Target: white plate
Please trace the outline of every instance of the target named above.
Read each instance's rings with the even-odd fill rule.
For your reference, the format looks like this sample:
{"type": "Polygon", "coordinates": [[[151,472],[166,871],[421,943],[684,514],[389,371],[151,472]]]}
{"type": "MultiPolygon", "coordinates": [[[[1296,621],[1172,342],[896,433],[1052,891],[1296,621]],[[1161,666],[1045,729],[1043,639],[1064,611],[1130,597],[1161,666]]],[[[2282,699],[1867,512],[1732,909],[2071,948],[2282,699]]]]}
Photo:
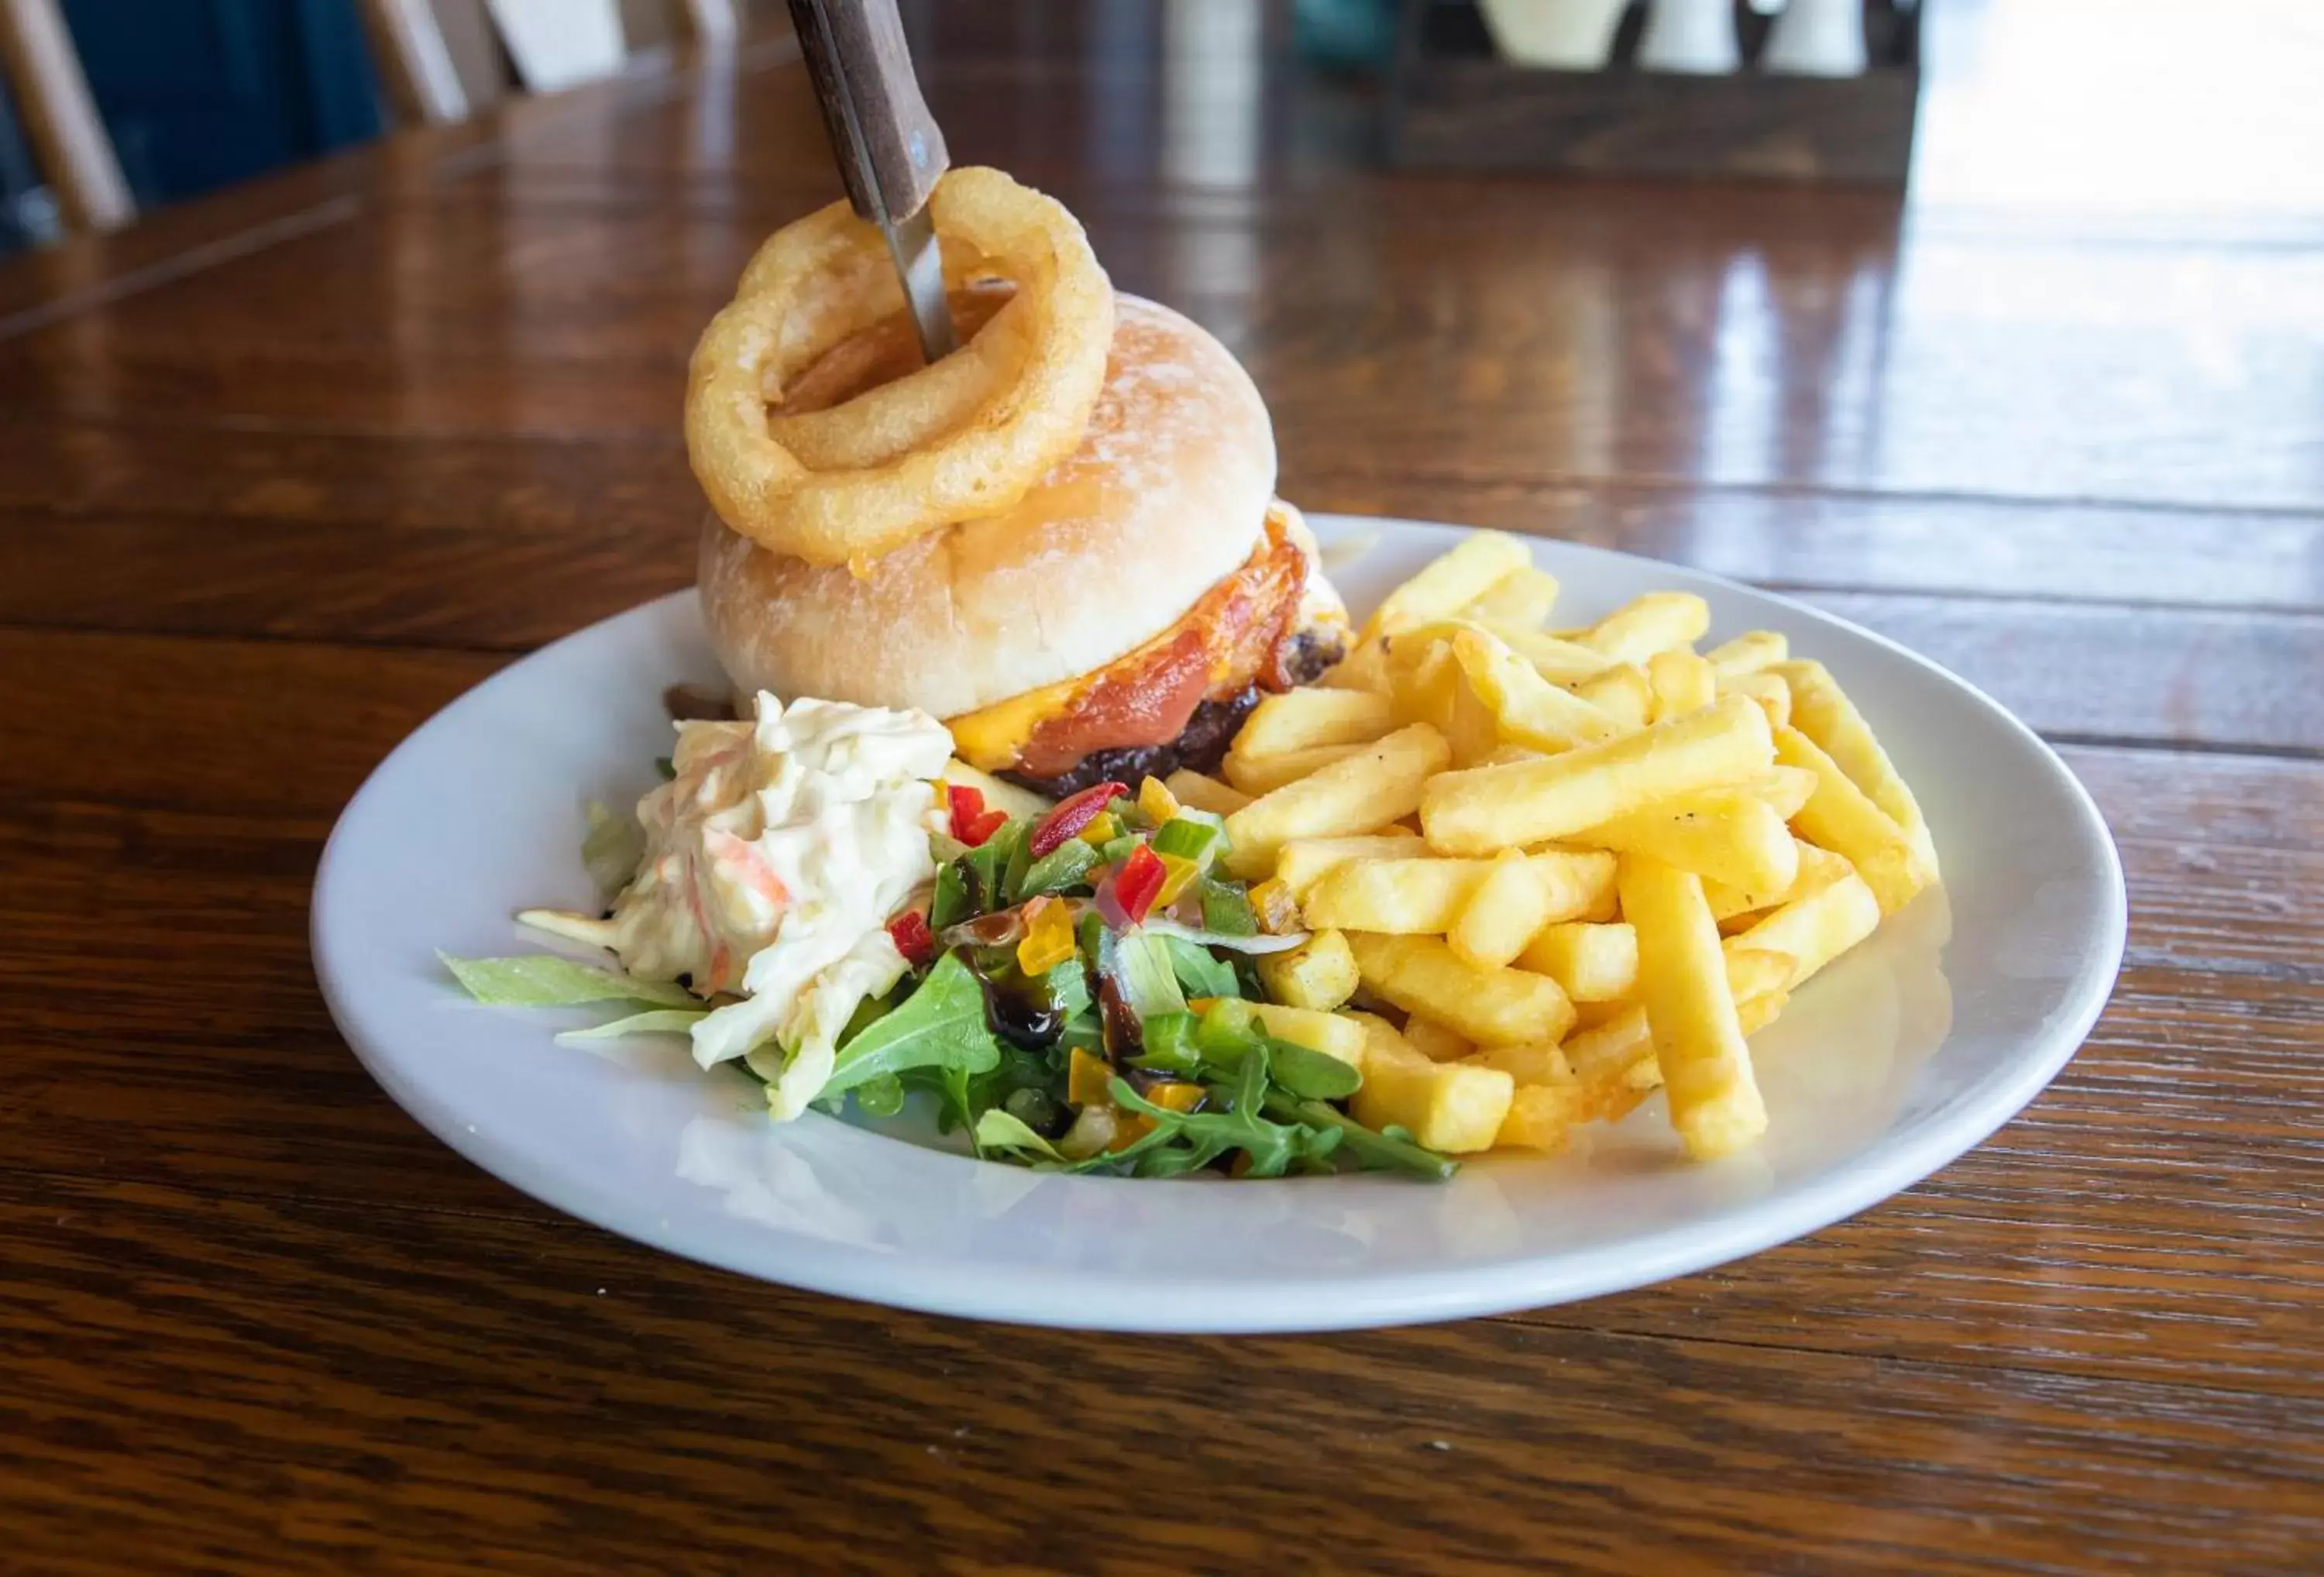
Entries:
{"type": "MultiPolygon", "coordinates": [[[[716,678],[690,595],[679,594],[595,625],[518,662],[444,710],[383,761],[343,816],[320,864],[311,920],[317,969],[337,1024],[382,1086],[427,1127],[477,1165],[556,1207],[643,1242],[769,1280],[911,1308],[1042,1324],[1177,1332],[1308,1330],[1443,1319],[1586,1298],[1704,1268],[1820,1229],[1916,1182],[1988,1136],[2040,1091],[2078,1047],[2107,1000],[2125,945],[2126,905],[2117,856],[2096,808],[2055,755],[1994,702],[1922,659],[1830,616],[1697,572],[1546,540],[1534,553],[1564,584],[1560,619],[1593,615],[1649,588],[1692,588],[1711,602],[1714,637],[1769,626],[1835,669],[1920,794],[1948,879],[1807,987],[1753,1046],[1772,1123],[1759,1149],[1715,1166],[1683,1160],[1657,1099],[1574,1156],[1474,1159],[1443,1186],[1375,1175],[1247,1183],[1064,1177],[978,1162],[816,1115],[777,1128],[741,1073],[701,1074],[674,1038],[581,1050],[550,1038],[593,1015],[487,1010],[465,1001],[435,955],[508,954],[536,946],[509,918],[521,905],[591,901],[577,854],[587,798],[627,804],[648,787],[670,734],[658,698],[669,682],[716,678]]],[[[1334,576],[1359,611],[1458,537],[1452,527],[1318,517],[1324,539],[1379,534],[1376,547],[1334,576]]]]}

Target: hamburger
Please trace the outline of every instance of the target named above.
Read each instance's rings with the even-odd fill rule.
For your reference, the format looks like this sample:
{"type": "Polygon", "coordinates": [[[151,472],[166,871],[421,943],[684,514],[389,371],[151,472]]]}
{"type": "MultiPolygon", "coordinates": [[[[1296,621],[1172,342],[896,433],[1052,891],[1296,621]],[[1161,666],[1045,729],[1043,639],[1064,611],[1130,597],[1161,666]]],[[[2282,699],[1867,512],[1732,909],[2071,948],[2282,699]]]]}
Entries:
{"type": "MultiPolygon", "coordinates": [[[[1242,719],[1263,694],[1310,681],[1341,656],[1347,641],[1346,610],[1321,571],[1314,541],[1296,511],[1275,497],[1276,456],[1268,414],[1255,385],[1230,353],[1197,324],[1152,301],[1119,294],[1105,380],[1079,445],[1011,509],[941,527],[865,564],[821,567],[769,550],[708,515],[698,553],[700,600],[715,650],[737,690],[919,709],[945,722],[967,763],[1054,798],[1109,779],[1131,783],[1181,768],[1214,770],[1242,719]]],[[[835,346],[788,389],[779,414],[826,410],[919,364],[908,320],[888,318],[835,346]]],[[[970,337],[1006,299],[1005,288],[954,291],[954,319],[970,337]]]]}

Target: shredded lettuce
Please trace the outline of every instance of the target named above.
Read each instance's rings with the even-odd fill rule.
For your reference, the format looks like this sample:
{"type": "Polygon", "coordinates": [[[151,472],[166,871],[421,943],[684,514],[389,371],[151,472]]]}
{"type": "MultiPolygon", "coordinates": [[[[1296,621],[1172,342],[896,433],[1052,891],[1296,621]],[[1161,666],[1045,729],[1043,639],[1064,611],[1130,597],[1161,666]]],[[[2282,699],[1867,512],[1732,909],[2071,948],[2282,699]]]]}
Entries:
{"type": "Polygon", "coordinates": [[[644,830],[634,818],[613,815],[602,802],[590,801],[586,808],[587,827],[581,851],[583,863],[598,891],[609,896],[626,887],[635,875],[645,848],[644,830]]]}
{"type": "Polygon", "coordinates": [[[992,1151],[1015,1152],[1032,1161],[1065,1164],[1067,1158],[1032,1128],[998,1105],[985,1109],[977,1120],[973,1137],[979,1152],[992,1151]]]}
{"type": "Polygon", "coordinates": [[[438,953],[440,960],[475,1001],[495,1007],[562,1007],[604,1001],[629,1001],[670,1008],[698,1008],[700,1001],[675,983],[645,981],[554,954],[542,954],[498,958],[456,958],[438,953]]]}
{"type": "Polygon", "coordinates": [[[1174,938],[1204,946],[1212,946],[1248,954],[1263,954],[1289,950],[1305,944],[1311,934],[1305,931],[1277,935],[1240,933],[1190,927],[1163,917],[1148,918],[1143,928],[1157,936],[1174,938]]]}
{"type": "Polygon", "coordinates": [[[1117,939],[1118,976],[1126,1001],[1140,1019],[1186,1010],[1186,1001],[1173,969],[1171,958],[1163,938],[1136,928],[1120,933],[1117,939]]]}
{"type": "Polygon", "coordinates": [[[646,1034],[687,1034],[694,1025],[708,1015],[706,1009],[652,1009],[586,1028],[563,1032],[556,1038],[559,1042],[582,1042],[646,1034]]]}

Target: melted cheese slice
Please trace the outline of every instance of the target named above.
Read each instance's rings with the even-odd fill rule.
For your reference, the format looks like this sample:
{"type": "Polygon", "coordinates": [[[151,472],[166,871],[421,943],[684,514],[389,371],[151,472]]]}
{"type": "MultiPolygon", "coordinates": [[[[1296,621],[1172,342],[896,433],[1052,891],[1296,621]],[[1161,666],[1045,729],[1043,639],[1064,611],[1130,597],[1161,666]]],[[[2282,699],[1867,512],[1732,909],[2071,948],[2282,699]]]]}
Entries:
{"type": "MultiPolygon", "coordinates": [[[[1306,561],[1300,586],[1303,610],[1315,576],[1313,559],[1287,521],[1279,504],[1270,512],[1266,531],[1253,557],[1172,624],[1145,643],[1091,673],[1002,700],[986,707],[946,720],[960,758],[982,771],[998,772],[1018,765],[1026,747],[1044,724],[1070,713],[1107,674],[1117,669],[1134,669],[1177,639],[1190,621],[1202,621],[1219,592],[1291,547],[1306,561]]],[[[1246,658],[1238,654],[1237,629],[1205,622],[1202,627],[1212,658],[1206,680],[1207,695],[1250,682],[1246,658]]],[[[1296,628],[1316,627],[1325,621],[1302,618],[1296,628]]]]}
{"type": "Polygon", "coordinates": [[[1077,678],[1012,697],[946,722],[960,758],[982,771],[996,772],[1014,766],[1022,749],[1043,722],[1067,712],[1084,681],[1077,678]]]}

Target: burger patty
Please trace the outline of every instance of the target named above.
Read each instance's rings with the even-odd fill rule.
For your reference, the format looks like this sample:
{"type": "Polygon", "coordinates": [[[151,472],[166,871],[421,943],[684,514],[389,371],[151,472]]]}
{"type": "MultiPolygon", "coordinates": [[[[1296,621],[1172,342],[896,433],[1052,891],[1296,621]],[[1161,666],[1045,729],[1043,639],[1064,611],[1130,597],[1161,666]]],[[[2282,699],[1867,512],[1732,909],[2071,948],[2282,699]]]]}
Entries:
{"type": "MultiPolygon", "coordinates": [[[[1251,686],[1279,691],[1294,682],[1284,668],[1296,638],[1309,568],[1306,555],[1285,520],[1271,512],[1260,542],[1249,559],[1214,585],[1169,628],[1139,647],[1077,680],[1003,702],[979,713],[948,720],[964,759],[988,771],[1010,771],[1025,782],[1065,780],[1092,758],[1112,760],[1126,752],[1172,746],[1185,734],[1206,703],[1216,712],[1250,704],[1243,697],[1251,686]]],[[[1215,725],[1231,732],[1232,719],[1215,725]]]]}
{"type": "MultiPolygon", "coordinates": [[[[1051,777],[1034,777],[1011,770],[996,775],[1050,798],[1060,798],[1109,779],[1134,785],[1149,776],[1163,778],[1180,768],[1213,774],[1242,723],[1267,690],[1255,681],[1231,697],[1202,701],[1179,735],[1169,743],[1102,750],[1086,756],[1067,770],[1051,777]]],[[[1343,644],[1336,635],[1304,630],[1285,641],[1277,675],[1286,687],[1312,683],[1343,655],[1343,644]]]]}

